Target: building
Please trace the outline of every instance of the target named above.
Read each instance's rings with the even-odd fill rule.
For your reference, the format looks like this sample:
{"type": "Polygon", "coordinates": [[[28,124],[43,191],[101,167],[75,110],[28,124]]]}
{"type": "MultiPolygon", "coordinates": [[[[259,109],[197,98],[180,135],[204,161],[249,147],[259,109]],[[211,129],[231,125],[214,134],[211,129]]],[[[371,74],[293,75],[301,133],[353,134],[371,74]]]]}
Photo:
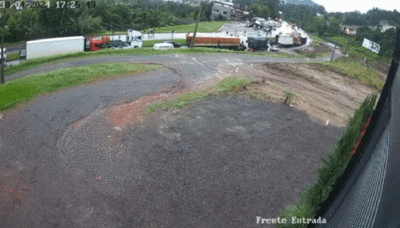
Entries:
{"type": "Polygon", "coordinates": [[[396,27],[395,26],[387,25],[383,25],[382,30],[381,28],[381,32],[385,32],[387,30],[392,28],[396,29],[396,27]]]}
{"type": "Polygon", "coordinates": [[[341,26],[341,30],[347,34],[352,35],[356,35],[356,31],[359,26],[352,25],[350,26],[341,26]]]}
{"type": "Polygon", "coordinates": [[[220,14],[229,20],[244,20],[250,13],[237,7],[231,2],[233,0],[227,0],[226,2],[222,2],[224,0],[219,1],[214,1],[213,7],[212,9],[211,18],[217,19],[220,14]]]}
{"type": "MultiPolygon", "coordinates": [[[[381,28],[381,33],[385,32],[387,30],[392,28],[396,29],[396,27],[395,26],[387,25],[383,25],[381,28]]],[[[377,26],[368,26],[368,28],[373,29],[377,29],[377,26]]]]}

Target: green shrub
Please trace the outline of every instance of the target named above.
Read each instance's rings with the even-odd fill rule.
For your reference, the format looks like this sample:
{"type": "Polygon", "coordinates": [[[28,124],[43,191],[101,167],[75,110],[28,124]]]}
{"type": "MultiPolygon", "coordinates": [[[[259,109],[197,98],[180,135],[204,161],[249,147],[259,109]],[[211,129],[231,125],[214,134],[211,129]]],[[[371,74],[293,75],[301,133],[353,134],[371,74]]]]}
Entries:
{"type": "Polygon", "coordinates": [[[321,155],[321,158],[323,165],[317,169],[318,175],[318,180],[304,189],[299,195],[298,202],[293,205],[288,205],[279,217],[287,219],[288,223],[285,224],[281,223],[275,226],[279,228],[305,228],[309,224],[291,224],[291,217],[303,218],[313,218],[320,208],[321,204],[325,202],[335,185],[337,180],[342,175],[348,164],[352,149],[355,147],[356,141],[360,134],[359,131],[368,118],[372,116],[373,110],[376,102],[377,94],[372,95],[367,97],[356,111],[353,117],[349,119],[347,127],[341,138],[337,142],[336,146],[325,156],[321,155]]]}

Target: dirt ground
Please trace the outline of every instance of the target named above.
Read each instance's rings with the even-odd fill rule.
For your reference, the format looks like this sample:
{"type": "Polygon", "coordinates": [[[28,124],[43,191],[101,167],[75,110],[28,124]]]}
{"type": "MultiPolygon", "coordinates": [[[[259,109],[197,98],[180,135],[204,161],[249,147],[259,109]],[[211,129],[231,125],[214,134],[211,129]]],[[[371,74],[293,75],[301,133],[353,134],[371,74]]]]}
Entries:
{"type": "MultiPolygon", "coordinates": [[[[213,85],[219,80],[233,74],[245,76],[257,81],[238,92],[213,95],[184,108],[166,111],[160,110],[149,116],[144,114],[147,105],[158,99],[167,98],[166,94],[144,97],[132,103],[124,103],[112,108],[100,111],[78,122],[62,136],[59,145],[67,145],[70,151],[87,151],[64,160],[82,161],[91,156],[90,167],[96,164],[96,178],[99,183],[92,183],[99,195],[112,194],[119,196],[102,203],[113,209],[119,227],[256,227],[256,216],[267,218],[276,218],[286,205],[295,203],[299,192],[317,179],[316,169],[321,165],[320,156],[332,148],[345,129],[348,118],[367,96],[375,90],[336,72],[326,71],[317,64],[252,64],[239,66],[239,70],[232,68],[221,69],[218,79],[207,81],[196,90],[213,85]],[[292,106],[283,104],[285,90],[292,91],[295,95],[292,106]],[[269,96],[268,100],[251,100],[247,95],[255,92],[269,96]],[[105,187],[104,183],[112,183],[115,193],[105,187]]],[[[87,166],[74,165],[74,169],[90,173],[87,166]]],[[[92,222],[106,224],[112,221],[105,217],[92,222]]],[[[260,227],[274,227],[265,224],[260,227]]]]}
{"type": "MultiPolygon", "coordinates": [[[[369,94],[378,93],[377,102],[381,92],[374,88],[364,85],[357,80],[349,77],[339,71],[335,72],[326,70],[318,64],[312,64],[306,63],[302,64],[290,63],[266,63],[268,64],[241,65],[239,74],[232,70],[227,72],[226,77],[230,73],[247,77],[256,81],[256,82],[247,87],[247,91],[256,91],[264,95],[269,97],[269,100],[279,103],[283,103],[285,99],[284,91],[291,91],[294,95],[291,104],[298,109],[304,111],[309,115],[310,119],[321,124],[325,124],[329,119],[329,124],[339,127],[345,127],[349,118],[369,94]]],[[[216,83],[216,81],[211,81],[201,88],[203,89],[216,83]]]]}
{"type": "MultiPolygon", "coordinates": [[[[114,217],[118,217],[118,227],[256,227],[256,216],[267,218],[276,218],[286,205],[294,203],[297,198],[297,194],[316,179],[315,169],[321,164],[319,155],[332,147],[343,132],[344,128],[323,125],[310,121],[305,113],[287,105],[266,101],[250,99],[244,96],[227,94],[222,96],[212,96],[185,108],[166,111],[158,111],[138,124],[128,127],[123,125],[116,131],[109,119],[120,119],[120,115],[110,110],[95,115],[78,123],[63,136],[60,145],[67,145],[70,151],[85,151],[85,153],[73,153],[64,159],[71,172],[78,171],[90,174],[90,168],[96,167],[96,183],[92,183],[95,194],[114,194],[116,197],[101,203],[114,210],[114,217]],[[89,165],[81,167],[71,161],[84,161],[91,157],[89,165]],[[113,186],[114,192],[105,186],[113,186]]],[[[106,218],[101,218],[97,223],[107,224],[106,218]]],[[[264,225],[261,227],[274,227],[271,225],[264,225]]]]}

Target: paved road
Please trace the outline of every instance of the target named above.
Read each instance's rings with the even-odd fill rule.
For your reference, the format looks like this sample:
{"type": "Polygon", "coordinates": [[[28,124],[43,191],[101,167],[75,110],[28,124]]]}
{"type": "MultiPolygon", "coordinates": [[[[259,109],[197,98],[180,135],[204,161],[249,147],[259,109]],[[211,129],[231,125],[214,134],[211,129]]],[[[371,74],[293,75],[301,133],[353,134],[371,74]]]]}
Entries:
{"type": "MultiPolygon", "coordinates": [[[[159,93],[186,89],[199,83],[204,79],[216,77],[221,69],[235,67],[239,73],[242,65],[270,62],[305,62],[308,60],[269,58],[239,54],[225,55],[164,55],[142,56],[117,56],[75,60],[36,68],[5,77],[7,81],[13,80],[33,74],[69,67],[83,66],[89,64],[113,62],[147,63],[160,64],[166,67],[142,75],[86,85],[43,96],[32,104],[14,111],[5,113],[5,117],[0,119],[0,189],[5,194],[0,196],[0,227],[58,227],[59,222],[64,227],[93,227],[85,219],[90,218],[93,210],[84,207],[88,201],[105,202],[109,200],[114,191],[118,193],[117,186],[107,186],[109,194],[97,194],[95,200],[91,194],[94,189],[90,179],[82,178],[78,170],[73,174],[67,173],[74,168],[67,164],[63,163],[65,150],[68,146],[59,144],[60,137],[72,126],[81,120],[91,115],[96,115],[99,110],[119,103],[123,100],[128,101],[134,101],[143,96],[159,93]],[[2,189],[12,189],[10,194],[2,189]],[[74,207],[72,214],[68,213],[74,207]]],[[[109,224],[116,224],[121,221],[121,215],[110,214],[109,224]]],[[[114,213],[114,209],[104,204],[107,212],[114,213]]],[[[328,61],[329,57],[318,60],[328,61]]]]}

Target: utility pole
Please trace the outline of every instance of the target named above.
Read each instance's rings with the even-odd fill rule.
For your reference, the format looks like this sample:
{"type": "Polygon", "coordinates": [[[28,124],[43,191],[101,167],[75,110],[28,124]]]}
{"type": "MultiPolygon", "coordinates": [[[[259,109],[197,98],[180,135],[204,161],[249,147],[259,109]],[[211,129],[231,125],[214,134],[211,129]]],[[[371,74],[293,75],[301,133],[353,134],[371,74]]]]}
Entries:
{"type": "MultiPolygon", "coordinates": [[[[4,30],[6,26],[5,25],[2,29],[2,35],[1,52],[1,79],[0,84],[5,84],[4,73],[4,30]]],[[[3,14],[2,15],[4,19],[5,10],[3,10],[3,14]]]]}
{"type": "Polygon", "coordinates": [[[201,8],[198,15],[196,22],[195,32],[194,33],[191,44],[191,47],[192,49],[195,41],[198,25],[198,23],[202,13],[203,5],[202,7],[202,2],[200,2],[201,8]]]}
{"type": "Polygon", "coordinates": [[[4,26],[2,29],[2,36],[1,51],[1,84],[5,84],[4,75],[4,58],[3,60],[4,56],[4,26]]]}
{"type": "Polygon", "coordinates": [[[334,55],[337,44],[340,36],[340,25],[339,28],[338,38],[334,48],[332,56],[330,61],[332,62],[334,55]]]}
{"type": "Polygon", "coordinates": [[[346,44],[345,54],[347,55],[348,49],[349,37],[348,38],[346,44]]]}

